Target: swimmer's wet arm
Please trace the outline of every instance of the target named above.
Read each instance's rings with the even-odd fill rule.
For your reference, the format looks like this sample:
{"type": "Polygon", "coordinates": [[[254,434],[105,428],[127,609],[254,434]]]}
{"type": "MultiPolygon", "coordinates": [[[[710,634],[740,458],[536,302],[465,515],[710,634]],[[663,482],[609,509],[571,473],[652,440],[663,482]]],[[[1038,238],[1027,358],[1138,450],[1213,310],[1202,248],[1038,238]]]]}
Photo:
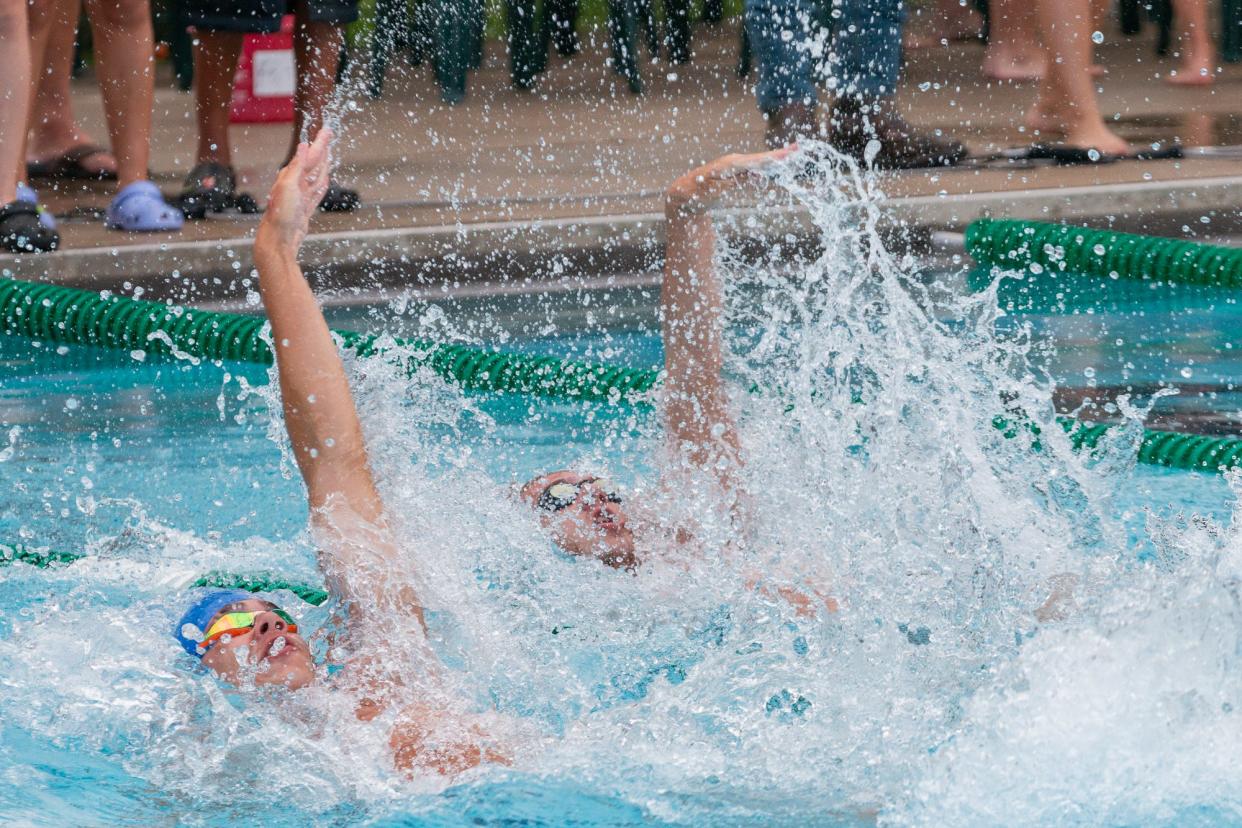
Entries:
{"type": "Polygon", "coordinates": [[[398,554],[387,528],[383,503],[373,480],[361,426],[340,356],[317,301],[298,264],[297,253],[329,180],[329,130],[321,130],[312,145],[302,144],[273,186],[267,210],[256,235],[255,254],[262,299],[272,327],[284,418],[296,460],[307,489],[312,515],[323,542],[320,562],[332,587],[359,605],[406,610],[422,621],[422,609],[411,587],[387,576],[397,571],[398,554]]]}
{"type": "Polygon", "coordinates": [[[351,511],[368,522],[379,522],[384,510],[372,479],[359,419],[339,354],[317,301],[298,264],[297,255],[311,216],[327,186],[329,175],[328,143],[332,133],[323,129],[310,146],[301,145],[292,161],[281,171],[271,192],[268,208],[258,230],[254,247],[261,296],[270,321],[278,368],[284,419],[312,510],[323,508],[331,498],[343,498],[351,511]]]}
{"type": "Polygon", "coordinates": [[[727,193],[749,180],[756,169],[785,157],[797,148],[789,147],[774,152],[725,156],[689,172],[671,184],[665,198],[666,234],[666,260],[661,296],[662,330],[665,353],[665,427],[676,449],[687,452],[689,460],[699,467],[734,467],[740,458],[740,448],[721,375],[723,364],[723,287],[714,266],[715,231],[708,211],[727,193]]]}

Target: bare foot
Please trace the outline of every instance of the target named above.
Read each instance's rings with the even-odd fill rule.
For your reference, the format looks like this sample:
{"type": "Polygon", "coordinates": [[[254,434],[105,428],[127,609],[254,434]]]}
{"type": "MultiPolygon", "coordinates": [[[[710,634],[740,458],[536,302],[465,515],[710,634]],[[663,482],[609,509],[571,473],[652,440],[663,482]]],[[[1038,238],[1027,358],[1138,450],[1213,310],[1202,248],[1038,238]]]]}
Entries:
{"type": "Polygon", "coordinates": [[[1206,86],[1211,85],[1215,82],[1214,59],[1198,59],[1191,55],[1187,55],[1186,61],[1176,70],[1171,71],[1165,78],[1167,83],[1180,86],[1206,86]]]}
{"type": "Polygon", "coordinates": [[[990,51],[985,54],[982,66],[983,75],[991,79],[1009,81],[1028,81],[1042,79],[1045,69],[1043,55],[997,54],[990,51]]]}
{"type": "Polygon", "coordinates": [[[1111,155],[1128,156],[1133,154],[1131,147],[1125,140],[1109,129],[1101,122],[1066,130],[1064,143],[1069,146],[1098,150],[1102,155],[1111,155]]]}
{"type": "Polygon", "coordinates": [[[1023,119],[1023,123],[1028,131],[1044,134],[1050,133],[1055,134],[1063,132],[1065,128],[1064,122],[1061,117],[1045,110],[1038,99],[1027,112],[1023,119]]]}
{"type": "MultiPolygon", "coordinates": [[[[33,135],[30,142],[31,151],[28,155],[27,162],[44,163],[55,160],[74,147],[90,145],[95,143],[82,131],[75,131],[71,135],[61,136],[61,140],[40,140],[41,136],[33,135]]],[[[81,158],[80,165],[84,171],[94,175],[115,174],[117,170],[117,161],[109,150],[101,150],[81,158]]]]}

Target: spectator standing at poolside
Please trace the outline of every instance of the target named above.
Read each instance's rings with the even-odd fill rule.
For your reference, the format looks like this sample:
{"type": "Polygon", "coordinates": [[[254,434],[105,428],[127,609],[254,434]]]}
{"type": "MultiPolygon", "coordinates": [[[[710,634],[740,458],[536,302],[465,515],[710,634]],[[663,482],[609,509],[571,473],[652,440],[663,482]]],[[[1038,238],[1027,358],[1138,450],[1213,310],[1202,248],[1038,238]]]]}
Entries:
{"type": "MultiPolygon", "coordinates": [[[[315,136],[323,125],[323,114],[332,97],[344,38],[344,26],[358,18],[358,0],[185,0],[186,20],[195,30],[196,115],[198,124],[197,163],[189,173],[179,200],[187,215],[195,218],[227,208],[235,198],[236,179],[229,138],[229,110],[234,77],[245,33],[270,33],[279,30],[282,17],[289,11],[295,15],[294,43],[296,67],[295,122],[285,163],[293,156],[302,136],[315,136]]],[[[318,208],[325,211],[351,211],[359,206],[358,194],[332,181],[318,208]]]]}
{"type": "Polygon", "coordinates": [[[873,162],[876,167],[892,169],[952,165],[967,155],[963,145],[915,128],[899,114],[894,100],[900,70],[904,11],[901,0],[745,0],[745,24],[757,61],[756,97],[767,120],[767,146],[780,147],[799,137],[816,134],[815,111],[818,95],[817,80],[827,77],[837,93],[830,117],[829,141],[839,150],[861,160],[871,139],[881,142],[873,162]],[[831,49],[828,42],[829,23],[833,33],[831,49]]]}
{"type": "Polygon", "coordinates": [[[79,0],[58,0],[55,11],[59,16],[52,22],[45,50],[43,71],[36,71],[36,89],[31,106],[30,129],[27,146],[27,169],[29,179],[78,180],[116,180],[116,160],[107,149],[97,145],[79,126],[74,116],[70,91],[70,83],[81,8],[79,0]]]}
{"type": "MultiPolygon", "coordinates": [[[[96,65],[101,84],[107,123],[117,167],[117,192],[106,210],[106,224],[113,229],[134,232],[180,230],[183,220],[181,212],[165,202],[159,188],[149,180],[149,162],[154,94],[154,40],[149,0],[85,0],[95,36],[96,65]]],[[[33,66],[43,69],[53,29],[67,19],[63,5],[74,0],[29,0],[30,55],[33,66]]],[[[24,133],[29,122],[23,119],[21,126],[24,133]]],[[[32,86],[29,95],[37,94],[32,86]]]]}
{"type": "Polygon", "coordinates": [[[26,0],[0,0],[0,251],[9,253],[40,252],[53,249],[60,243],[56,232],[42,223],[35,205],[31,200],[19,199],[17,190],[19,166],[22,162],[23,135],[27,121],[30,97],[32,64],[30,51],[26,0]]]}
{"type": "Polygon", "coordinates": [[[1169,83],[1177,85],[1209,85],[1214,83],[1217,57],[1208,26],[1207,0],[1175,0],[1173,7],[1176,22],[1183,41],[1179,48],[1182,59],[1181,65],[1176,71],[1169,74],[1166,79],[1169,83]]]}
{"type": "Polygon", "coordinates": [[[1045,53],[1045,70],[1036,100],[1027,116],[1027,126],[1044,133],[1061,133],[1066,147],[1096,150],[1102,155],[1124,156],[1131,153],[1128,143],[1106,126],[1100,110],[1091,70],[1093,15],[1088,0],[1035,0],[1036,17],[1045,53]]]}

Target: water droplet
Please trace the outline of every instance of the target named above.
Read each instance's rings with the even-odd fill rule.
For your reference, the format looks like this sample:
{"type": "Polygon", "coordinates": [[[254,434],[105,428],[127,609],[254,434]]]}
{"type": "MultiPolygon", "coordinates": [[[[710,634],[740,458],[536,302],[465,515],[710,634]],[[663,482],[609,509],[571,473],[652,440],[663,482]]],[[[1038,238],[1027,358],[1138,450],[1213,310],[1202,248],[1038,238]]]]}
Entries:
{"type": "Polygon", "coordinates": [[[1093,32],[1091,38],[1093,42],[1098,45],[1104,43],[1104,36],[1103,31],[1098,31],[1093,32]]]}

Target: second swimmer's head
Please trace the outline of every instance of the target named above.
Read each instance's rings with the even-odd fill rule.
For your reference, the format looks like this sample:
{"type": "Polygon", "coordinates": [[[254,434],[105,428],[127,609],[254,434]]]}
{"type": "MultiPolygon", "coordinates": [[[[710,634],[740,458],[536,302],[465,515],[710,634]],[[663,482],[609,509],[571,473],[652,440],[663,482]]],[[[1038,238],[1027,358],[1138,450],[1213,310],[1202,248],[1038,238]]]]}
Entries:
{"type": "Polygon", "coordinates": [[[549,530],[558,546],[571,554],[596,558],[615,568],[633,569],[637,566],[633,535],[618,487],[608,479],[567,470],[561,470],[536,477],[521,487],[521,499],[536,509],[542,525],[549,530]]]}

